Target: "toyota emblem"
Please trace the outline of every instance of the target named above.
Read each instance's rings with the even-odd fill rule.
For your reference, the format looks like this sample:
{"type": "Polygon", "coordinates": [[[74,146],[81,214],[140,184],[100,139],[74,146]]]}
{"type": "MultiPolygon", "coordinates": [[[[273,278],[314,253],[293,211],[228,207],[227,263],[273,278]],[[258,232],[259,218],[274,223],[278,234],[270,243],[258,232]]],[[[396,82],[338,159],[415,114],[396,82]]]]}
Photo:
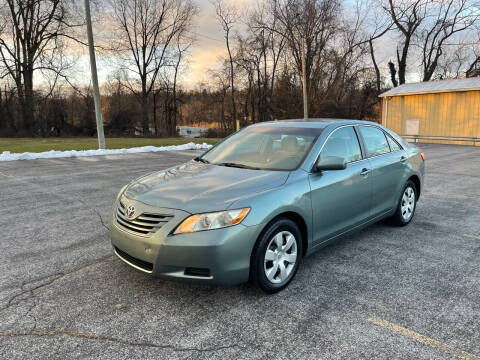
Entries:
{"type": "Polygon", "coordinates": [[[127,207],[126,211],[126,215],[128,218],[132,218],[134,216],[135,212],[135,207],[132,205],[131,205],[127,207]]]}

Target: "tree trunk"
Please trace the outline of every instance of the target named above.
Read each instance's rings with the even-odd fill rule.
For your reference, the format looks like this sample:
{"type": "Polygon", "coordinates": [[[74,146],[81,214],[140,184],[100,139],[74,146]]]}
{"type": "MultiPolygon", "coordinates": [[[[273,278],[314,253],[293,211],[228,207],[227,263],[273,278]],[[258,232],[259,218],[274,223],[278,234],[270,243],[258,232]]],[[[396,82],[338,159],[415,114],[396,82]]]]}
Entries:
{"type": "Polygon", "coordinates": [[[227,130],[227,126],[225,120],[225,105],[226,91],[224,88],[223,93],[223,94],[221,106],[221,121],[224,132],[228,131],[227,130]]]}
{"type": "Polygon", "coordinates": [[[155,136],[158,137],[159,137],[159,131],[157,115],[157,98],[158,94],[159,93],[155,92],[153,94],[153,119],[155,130],[155,136]]]}
{"type": "Polygon", "coordinates": [[[402,51],[402,56],[400,57],[397,49],[398,70],[399,85],[405,84],[406,80],[406,73],[407,63],[408,51],[410,43],[409,37],[406,41],[402,51]]]}
{"type": "Polygon", "coordinates": [[[430,66],[425,69],[423,79],[424,82],[430,81],[433,76],[438,64],[438,59],[437,56],[433,62],[432,62],[430,66]]]}
{"type": "Polygon", "coordinates": [[[474,70],[478,68],[478,64],[480,63],[480,56],[478,56],[470,65],[466,72],[466,77],[468,78],[477,76],[477,72],[474,70]]]}
{"type": "Polygon", "coordinates": [[[33,81],[33,69],[25,69],[23,75],[24,82],[23,87],[23,93],[20,97],[23,101],[21,99],[21,109],[23,124],[23,131],[28,135],[32,135],[34,120],[34,104],[33,81]]]}
{"type": "Polygon", "coordinates": [[[148,101],[148,96],[147,89],[146,78],[142,78],[142,87],[141,100],[142,122],[142,127],[143,135],[145,136],[149,134],[149,122],[148,101]]]}
{"type": "Polygon", "coordinates": [[[396,78],[396,72],[397,72],[395,68],[395,64],[393,62],[389,62],[388,64],[391,78],[392,84],[395,87],[399,86],[396,78]]]}
{"type": "Polygon", "coordinates": [[[244,127],[248,125],[249,113],[249,101],[251,94],[252,87],[252,83],[250,75],[248,75],[248,86],[245,98],[244,109],[244,118],[242,124],[243,128],[244,127]]]}
{"type": "Polygon", "coordinates": [[[229,40],[229,34],[227,31],[226,38],[227,48],[229,56],[230,66],[230,75],[231,97],[231,101],[232,121],[233,129],[235,132],[236,128],[236,108],[234,94],[234,63],[233,58],[230,47],[229,40]]]}
{"type": "MultiPolygon", "coordinates": [[[[255,105],[255,90],[254,83],[252,86],[252,94],[250,99],[251,103],[251,115],[252,123],[256,123],[257,122],[256,118],[255,105]]],[[[252,83],[253,83],[253,79],[252,78],[252,83]]]]}
{"type": "Polygon", "coordinates": [[[376,75],[376,88],[379,93],[381,90],[381,76],[379,68],[375,57],[373,43],[372,39],[369,40],[370,53],[373,65],[374,65],[374,67],[376,75]]]}
{"type": "Polygon", "coordinates": [[[164,108],[165,116],[165,132],[169,137],[171,134],[172,114],[171,107],[171,103],[172,101],[170,95],[170,90],[167,85],[167,88],[165,92],[164,108]]]}
{"type": "Polygon", "coordinates": [[[142,112],[142,126],[143,136],[148,135],[149,131],[148,124],[148,95],[146,94],[142,94],[142,100],[141,104],[142,112]]]}
{"type": "Polygon", "coordinates": [[[259,122],[261,122],[265,121],[264,116],[264,110],[262,104],[262,100],[261,81],[261,76],[259,67],[257,67],[257,89],[258,93],[257,97],[258,99],[257,103],[258,113],[258,118],[259,122]]]}
{"type": "Polygon", "coordinates": [[[10,91],[7,92],[7,85],[5,85],[4,90],[5,102],[4,100],[5,106],[5,111],[6,121],[7,127],[9,134],[16,134],[17,132],[17,125],[15,122],[15,117],[12,110],[12,99],[10,91]]]}
{"type": "Polygon", "coordinates": [[[174,79],[172,93],[172,98],[173,108],[172,121],[169,135],[173,137],[177,135],[176,129],[177,121],[177,90],[176,92],[177,80],[178,70],[180,63],[181,59],[180,55],[179,58],[175,68],[174,79]]]}

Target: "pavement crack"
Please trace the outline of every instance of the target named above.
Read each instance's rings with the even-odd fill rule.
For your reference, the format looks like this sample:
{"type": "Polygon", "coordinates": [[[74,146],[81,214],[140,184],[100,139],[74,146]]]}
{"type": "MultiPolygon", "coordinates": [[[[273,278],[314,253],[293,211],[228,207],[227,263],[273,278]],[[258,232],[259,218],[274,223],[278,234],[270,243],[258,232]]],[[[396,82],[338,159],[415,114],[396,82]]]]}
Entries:
{"type": "MultiPolygon", "coordinates": [[[[94,207],[92,207],[92,210],[96,213],[99,218],[101,225],[109,232],[110,230],[108,226],[105,223],[102,216],[98,210],[94,207]]],[[[89,206],[86,202],[81,199],[77,197],[75,197],[75,201],[76,200],[84,205],[89,206]]]]}
{"type": "Polygon", "coordinates": [[[25,315],[27,318],[27,316],[31,318],[33,321],[33,325],[29,332],[32,332],[36,330],[37,326],[37,320],[36,316],[32,313],[32,311],[37,305],[36,297],[32,296],[33,303],[32,304],[28,310],[25,315]]]}
{"type": "Polygon", "coordinates": [[[44,337],[60,335],[64,335],[77,338],[92,340],[114,342],[120,344],[129,346],[140,347],[165,349],[169,349],[180,352],[212,352],[239,347],[239,344],[226,345],[203,348],[195,347],[180,347],[168,344],[165,345],[148,342],[138,342],[99,334],[82,332],[68,329],[51,329],[53,330],[42,331],[18,332],[0,331],[0,337],[20,337],[29,336],[44,337]]]}
{"type": "Polygon", "coordinates": [[[105,223],[100,213],[94,208],[93,209],[94,211],[98,216],[100,220],[102,226],[109,232],[110,230],[109,228],[105,223]]]}
{"type": "Polygon", "coordinates": [[[105,261],[113,257],[115,255],[108,255],[101,258],[97,259],[93,261],[77,267],[69,271],[63,272],[47,276],[39,281],[47,279],[48,280],[38,285],[31,288],[25,289],[24,288],[28,283],[22,284],[22,291],[12,296],[3,307],[0,308],[0,312],[5,310],[13,306],[34,296],[34,291],[41,289],[50,285],[56,281],[86,268],[100,263],[105,261]],[[29,296],[22,297],[27,294],[29,296]]]}

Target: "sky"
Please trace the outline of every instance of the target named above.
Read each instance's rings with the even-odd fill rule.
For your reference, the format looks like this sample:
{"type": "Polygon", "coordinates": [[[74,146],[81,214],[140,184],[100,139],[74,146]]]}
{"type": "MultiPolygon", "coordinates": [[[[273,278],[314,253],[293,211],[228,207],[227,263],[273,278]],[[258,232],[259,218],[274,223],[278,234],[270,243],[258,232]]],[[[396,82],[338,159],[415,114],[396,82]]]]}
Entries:
{"type": "MultiPolygon", "coordinates": [[[[207,71],[218,63],[219,58],[227,55],[224,35],[221,26],[217,20],[214,7],[208,0],[195,0],[200,10],[195,23],[196,42],[191,51],[191,55],[188,61],[188,74],[183,80],[184,85],[188,87],[192,87],[197,83],[204,81],[208,81],[207,71]]],[[[253,0],[242,0],[246,5],[253,0]]]]}
{"type": "MultiPolygon", "coordinates": [[[[208,83],[208,70],[218,65],[220,57],[226,57],[227,53],[223,31],[217,20],[214,7],[209,0],[195,0],[200,10],[200,12],[195,23],[195,32],[197,35],[197,40],[195,45],[192,49],[187,72],[182,82],[185,87],[193,88],[197,84],[203,81],[208,83]]],[[[378,48],[376,52],[376,59],[384,71],[383,64],[386,64],[392,56],[395,49],[392,49],[392,39],[387,35],[377,41],[378,48]]],[[[256,6],[257,0],[229,0],[235,3],[241,14],[256,6]]],[[[234,31],[241,31],[241,24],[236,24],[234,31]]]]}
{"type": "MultiPolygon", "coordinates": [[[[196,40],[190,51],[180,82],[185,88],[193,88],[200,83],[209,81],[208,70],[218,66],[220,57],[227,56],[224,34],[221,26],[217,20],[214,7],[209,0],[194,0],[200,10],[195,20],[192,32],[195,34],[196,40]]],[[[100,83],[106,82],[111,74],[111,65],[107,59],[98,55],[97,64],[99,79],[100,83]]],[[[89,72],[89,61],[88,54],[85,49],[79,60],[80,73],[89,72]]],[[[239,7],[241,12],[245,11],[256,3],[256,0],[232,0],[239,7]]],[[[240,30],[241,25],[240,23],[234,27],[234,32],[240,30]]]]}
{"type": "MultiPolygon", "coordinates": [[[[191,89],[196,87],[199,83],[208,83],[210,79],[208,74],[208,70],[219,66],[221,57],[227,57],[225,40],[223,30],[216,17],[214,6],[209,0],[193,0],[199,8],[199,13],[195,19],[192,31],[195,34],[196,40],[190,50],[186,65],[181,73],[179,82],[183,87],[191,89]]],[[[85,83],[86,86],[90,81],[90,71],[88,54],[87,50],[84,46],[81,50],[82,54],[79,58],[75,66],[74,73],[78,83],[85,83]]],[[[379,64],[382,68],[382,72],[386,71],[385,67],[387,62],[393,56],[392,39],[387,36],[378,40],[376,56],[379,64]]],[[[97,65],[100,84],[108,81],[113,69],[111,61],[99,54],[97,56],[97,65]]],[[[238,7],[240,14],[246,12],[256,5],[257,0],[230,0],[238,7]]],[[[108,33],[108,27],[101,21],[97,23],[96,32],[95,36],[100,40],[108,33]]],[[[239,23],[234,26],[233,36],[236,32],[241,32],[242,25],[239,19],[239,23]]]]}

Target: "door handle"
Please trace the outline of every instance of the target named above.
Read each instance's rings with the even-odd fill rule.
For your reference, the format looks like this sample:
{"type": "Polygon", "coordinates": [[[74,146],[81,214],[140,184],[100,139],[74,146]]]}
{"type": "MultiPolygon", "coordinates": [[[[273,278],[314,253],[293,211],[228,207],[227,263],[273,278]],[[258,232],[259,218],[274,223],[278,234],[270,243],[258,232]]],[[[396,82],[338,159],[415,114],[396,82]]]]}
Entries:
{"type": "Polygon", "coordinates": [[[400,161],[400,162],[404,163],[407,159],[405,156],[401,156],[400,161]]]}
{"type": "Polygon", "coordinates": [[[363,168],[361,172],[361,175],[365,176],[369,174],[368,173],[371,171],[369,169],[365,168],[363,168]]]}

